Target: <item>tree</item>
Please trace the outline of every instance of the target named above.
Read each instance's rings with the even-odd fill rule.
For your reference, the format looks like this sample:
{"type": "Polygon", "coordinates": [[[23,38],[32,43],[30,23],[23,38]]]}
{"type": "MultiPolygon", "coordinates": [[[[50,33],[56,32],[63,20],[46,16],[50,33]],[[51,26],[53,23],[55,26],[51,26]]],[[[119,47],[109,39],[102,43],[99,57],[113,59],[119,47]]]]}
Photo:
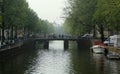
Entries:
{"type": "Polygon", "coordinates": [[[118,22],[120,21],[118,17],[120,15],[119,11],[120,11],[119,7],[118,9],[120,1],[118,0],[117,1],[111,0],[98,0],[97,3],[97,9],[96,10],[93,18],[94,20],[100,28],[101,30],[101,38],[103,42],[103,37],[104,37],[103,33],[104,29],[103,31],[103,26],[107,28],[108,26],[108,31],[111,30],[115,31],[115,29],[118,30],[117,28],[118,26],[118,22]]]}
{"type": "Polygon", "coordinates": [[[65,22],[68,22],[65,24],[68,24],[70,30],[73,34],[77,34],[78,35],[84,33],[88,32],[86,33],[88,33],[92,31],[93,25],[92,19],[95,9],[96,4],[96,0],[88,1],[90,0],[71,0],[69,1],[70,7],[68,8],[71,8],[67,10],[70,10],[66,12],[70,14],[68,15],[65,22]]]}
{"type": "Polygon", "coordinates": [[[47,32],[51,30],[47,30],[50,26],[50,29],[54,29],[52,28],[53,26],[51,25],[51,26],[47,24],[52,24],[51,23],[44,21],[46,20],[41,20],[33,10],[29,8],[28,3],[27,4],[26,0],[2,0],[2,3],[1,0],[0,1],[1,10],[0,15],[0,19],[2,23],[3,24],[0,24],[1,25],[2,33],[2,43],[6,40],[4,39],[13,40],[17,38],[17,33],[18,35],[17,31],[20,30],[24,30],[24,34],[28,34],[23,36],[29,36],[30,33],[35,33],[37,28],[38,31],[39,29],[39,32],[43,32],[42,31],[46,33],[47,32]],[[7,39],[4,34],[4,33],[6,30],[8,34],[7,35],[7,39]]]}

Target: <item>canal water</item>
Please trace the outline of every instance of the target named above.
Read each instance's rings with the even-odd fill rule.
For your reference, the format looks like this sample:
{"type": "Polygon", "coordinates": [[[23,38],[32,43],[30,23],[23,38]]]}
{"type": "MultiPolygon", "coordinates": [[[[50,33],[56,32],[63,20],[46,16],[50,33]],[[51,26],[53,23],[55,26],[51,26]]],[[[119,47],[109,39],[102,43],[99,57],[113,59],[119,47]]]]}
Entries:
{"type": "Polygon", "coordinates": [[[25,52],[19,55],[12,57],[9,58],[4,60],[0,59],[0,74],[120,74],[120,61],[118,60],[110,60],[106,59],[104,55],[100,54],[95,54],[91,53],[89,47],[86,45],[80,45],[78,49],[75,42],[69,44],[69,48],[68,50],[64,50],[63,41],[52,41],[50,42],[49,43],[49,50],[45,49],[43,49],[39,46],[42,46],[38,43],[37,42],[36,48],[30,51],[25,52]]]}

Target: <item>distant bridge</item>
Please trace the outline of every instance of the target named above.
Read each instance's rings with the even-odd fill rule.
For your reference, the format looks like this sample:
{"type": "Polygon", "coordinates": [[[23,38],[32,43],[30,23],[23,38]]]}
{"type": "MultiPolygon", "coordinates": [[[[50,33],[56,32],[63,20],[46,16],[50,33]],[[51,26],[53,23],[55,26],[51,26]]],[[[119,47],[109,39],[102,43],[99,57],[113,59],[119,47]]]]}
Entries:
{"type": "Polygon", "coordinates": [[[76,41],[78,46],[79,46],[80,42],[84,40],[89,40],[85,38],[63,38],[59,37],[61,38],[35,38],[35,41],[40,41],[44,42],[44,47],[45,49],[49,49],[49,41],[60,40],[60,41],[64,41],[64,49],[68,49],[69,47],[69,41],[76,41]]]}
{"type": "Polygon", "coordinates": [[[35,40],[64,40],[62,41],[66,40],[71,41],[77,41],[81,39],[78,38],[35,38],[35,40]]]}

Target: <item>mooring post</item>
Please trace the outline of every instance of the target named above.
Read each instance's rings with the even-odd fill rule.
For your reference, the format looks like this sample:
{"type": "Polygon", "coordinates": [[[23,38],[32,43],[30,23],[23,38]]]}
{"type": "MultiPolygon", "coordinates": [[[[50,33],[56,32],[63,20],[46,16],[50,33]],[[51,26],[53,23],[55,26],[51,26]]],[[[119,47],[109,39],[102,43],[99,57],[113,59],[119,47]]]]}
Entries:
{"type": "Polygon", "coordinates": [[[67,50],[69,46],[69,41],[68,40],[64,40],[64,50],[67,50]]]}
{"type": "Polygon", "coordinates": [[[44,43],[44,49],[49,49],[49,40],[45,40],[44,43]]]}

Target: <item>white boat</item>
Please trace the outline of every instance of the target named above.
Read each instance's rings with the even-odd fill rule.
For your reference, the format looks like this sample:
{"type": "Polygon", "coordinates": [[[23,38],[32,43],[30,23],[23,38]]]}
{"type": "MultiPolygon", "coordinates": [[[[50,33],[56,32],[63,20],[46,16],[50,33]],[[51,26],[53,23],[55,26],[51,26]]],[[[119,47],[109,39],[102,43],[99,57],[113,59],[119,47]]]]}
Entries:
{"type": "Polygon", "coordinates": [[[93,45],[91,48],[94,53],[105,53],[105,48],[103,46],[97,45],[93,45]]]}
{"type": "Polygon", "coordinates": [[[120,60],[120,55],[116,53],[112,52],[112,53],[107,54],[107,56],[105,56],[109,59],[114,60],[120,60]]]}

